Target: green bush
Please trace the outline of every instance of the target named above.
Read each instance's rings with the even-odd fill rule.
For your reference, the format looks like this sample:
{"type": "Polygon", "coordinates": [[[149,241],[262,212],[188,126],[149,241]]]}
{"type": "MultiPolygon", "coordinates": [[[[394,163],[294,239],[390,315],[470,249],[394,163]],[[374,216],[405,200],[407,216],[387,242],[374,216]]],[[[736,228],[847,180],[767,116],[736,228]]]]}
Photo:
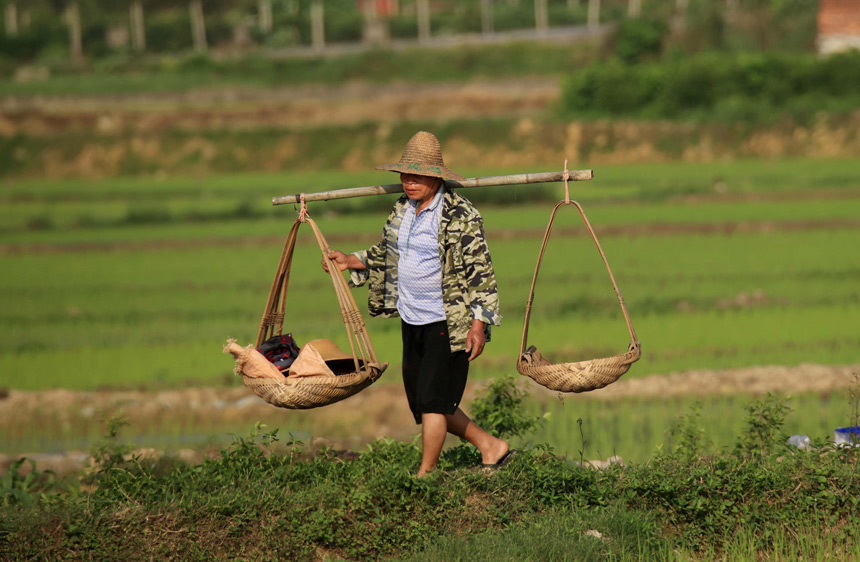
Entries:
{"type": "Polygon", "coordinates": [[[48,40],[43,33],[41,33],[36,30],[28,30],[13,36],[4,33],[0,35],[0,52],[6,57],[21,62],[31,61],[35,59],[48,40]]]}
{"type": "Polygon", "coordinates": [[[614,61],[591,65],[563,80],[561,98],[564,111],[571,116],[606,117],[621,116],[675,118],[707,118],[711,111],[711,119],[766,119],[783,114],[803,117],[804,108],[813,105],[819,110],[850,111],[860,95],[860,52],[844,53],[824,58],[758,53],[729,54],[710,52],[675,60],[629,65],[614,61]]]}
{"type": "Polygon", "coordinates": [[[192,40],[190,22],[187,9],[175,12],[156,12],[146,16],[146,34],[147,50],[158,53],[171,53],[187,51],[192,48],[192,40]]]}
{"type": "Polygon", "coordinates": [[[418,37],[418,24],[417,19],[413,16],[407,16],[400,14],[389,19],[389,32],[392,39],[413,39],[418,37]]]}
{"type": "Polygon", "coordinates": [[[625,63],[630,64],[657,57],[662,52],[664,39],[668,31],[668,26],[665,21],[640,18],[626,19],[619,24],[615,37],[615,53],[618,58],[625,63]]]}
{"type": "Polygon", "coordinates": [[[327,41],[336,42],[358,42],[362,39],[364,20],[362,14],[356,9],[356,3],[350,0],[330,1],[326,5],[325,28],[325,36],[327,41]]]}
{"type": "Polygon", "coordinates": [[[715,53],[707,54],[685,59],[668,73],[668,79],[656,98],[663,114],[668,116],[698,109],[710,109],[718,99],[726,95],[732,86],[730,82],[730,72],[724,55],[715,53]]]}
{"type": "Polygon", "coordinates": [[[638,72],[631,72],[631,68],[615,59],[603,64],[590,66],[564,80],[561,95],[563,107],[570,113],[578,113],[590,116],[628,114],[637,110],[647,108],[655,103],[667,79],[667,73],[663,67],[657,65],[644,67],[638,72]]]}

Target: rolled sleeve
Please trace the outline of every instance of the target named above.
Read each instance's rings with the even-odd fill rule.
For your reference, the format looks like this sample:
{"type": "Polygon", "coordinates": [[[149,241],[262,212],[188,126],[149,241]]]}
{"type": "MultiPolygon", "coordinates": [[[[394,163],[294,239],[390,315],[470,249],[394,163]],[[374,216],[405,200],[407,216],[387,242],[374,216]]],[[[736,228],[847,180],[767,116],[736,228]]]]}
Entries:
{"type": "Polygon", "coordinates": [[[497,310],[492,310],[484,307],[474,302],[471,306],[471,313],[473,318],[481,321],[488,325],[493,325],[497,326],[501,324],[503,317],[499,314],[497,310]]]}
{"type": "Polygon", "coordinates": [[[354,252],[351,254],[355,256],[365,265],[365,269],[350,269],[349,272],[350,276],[349,281],[349,286],[354,288],[363,286],[368,280],[370,275],[370,271],[367,267],[367,250],[360,251],[354,252]]]}

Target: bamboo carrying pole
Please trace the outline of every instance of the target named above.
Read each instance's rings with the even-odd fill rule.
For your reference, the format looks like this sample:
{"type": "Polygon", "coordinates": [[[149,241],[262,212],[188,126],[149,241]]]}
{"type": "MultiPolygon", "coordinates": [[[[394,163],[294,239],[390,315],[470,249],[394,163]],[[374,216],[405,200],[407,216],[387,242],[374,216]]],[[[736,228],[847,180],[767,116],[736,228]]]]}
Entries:
{"type": "MultiPolygon", "coordinates": [[[[502,186],[555,182],[564,180],[564,171],[550,172],[471,178],[461,181],[448,180],[444,183],[453,188],[464,188],[502,186]]],[[[384,185],[350,188],[304,194],[305,202],[389,194],[403,192],[402,183],[384,185]]],[[[593,179],[593,170],[573,170],[569,171],[570,181],[584,181],[593,179]]],[[[296,204],[300,202],[301,194],[276,197],[272,200],[272,205],[296,204]]]]}

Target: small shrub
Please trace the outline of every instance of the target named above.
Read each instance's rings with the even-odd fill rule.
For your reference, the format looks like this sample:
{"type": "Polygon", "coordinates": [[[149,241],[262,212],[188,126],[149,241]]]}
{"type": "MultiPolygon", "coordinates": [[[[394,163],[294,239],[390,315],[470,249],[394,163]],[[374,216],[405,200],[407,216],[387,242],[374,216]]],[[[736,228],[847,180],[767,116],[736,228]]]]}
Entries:
{"type": "Polygon", "coordinates": [[[691,461],[702,454],[702,447],[704,436],[704,430],[699,424],[702,404],[697,401],[691,408],[689,413],[680,417],[674,427],[670,428],[669,433],[676,441],[673,451],[673,454],[686,460],[691,461]]]}
{"type": "Polygon", "coordinates": [[[487,431],[501,438],[507,438],[513,436],[524,436],[537,427],[542,423],[542,418],[525,413],[522,406],[523,401],[527,394],[524,390],[518,388],[512,375],[507,375],[490,382],[486,390],[486,395],[475,399],[471,404],[470,409],[476,423],[487,431]]]}
{"type": "Polygon", "coordinates": [[[783,446],[786,440],[781,434],[786,415],[790,408],[780,399],[769,393],[762,398],[755,400],[746,407],[748,414],[746,421],[746,427],[738,444],[738,449],[743,452],[763,454],[773,450],[776,445],[783,446]]]}
{"type": "Polygon", "coordinates": [[[121,443],[119,439],[119,434],[122,428],[128,425],[128,421],[121,417],[111,417],[107,422],[106,428],[108,433],[95,445],[91,451],[94,463],[98,470],[103,471],[118,467],[124,465],[126,455],[130,454],[132,449],[128,444],[121,443]]]}

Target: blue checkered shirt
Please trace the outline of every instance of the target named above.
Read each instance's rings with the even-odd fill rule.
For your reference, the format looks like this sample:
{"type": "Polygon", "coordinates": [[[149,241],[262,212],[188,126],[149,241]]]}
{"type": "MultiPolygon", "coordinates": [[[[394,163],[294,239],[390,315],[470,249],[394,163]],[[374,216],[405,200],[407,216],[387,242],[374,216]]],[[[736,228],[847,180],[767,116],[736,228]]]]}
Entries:
{"type": "Polygon", "coordinates": [[[397,244],[399,255],[398,268],[398,291],[397,310],[402,319],[409,324],[420,325],[447,320],[443,303],[441,278],[442,274],[438,245],[438,237],[445,186],[441,186],[429,205],[416,216],[417,202],[410,200],[407,206],[398,233],[397,244]]]}

